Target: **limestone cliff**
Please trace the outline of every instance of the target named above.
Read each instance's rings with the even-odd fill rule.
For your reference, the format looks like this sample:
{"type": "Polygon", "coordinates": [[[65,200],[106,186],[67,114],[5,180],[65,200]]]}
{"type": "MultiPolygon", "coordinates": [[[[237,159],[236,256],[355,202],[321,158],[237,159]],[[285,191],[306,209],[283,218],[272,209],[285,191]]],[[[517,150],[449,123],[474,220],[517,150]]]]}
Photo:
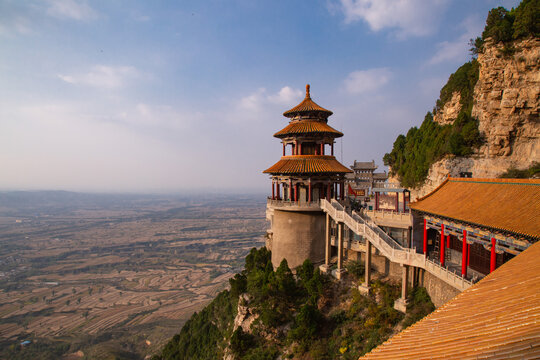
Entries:
{"type": "MultiPolygon", "coordinates": [[[[442,182],[446,176],[459,176],[459,172],[471,172],[474,177],[496,177],[511,167],[519,168],[527,168],[535,161],[540,161],[540,122],[539,113],[540,91],[540,38],[529,38],[513,44],[515,51],[512,55],[503,56],[503,45],[494,44],[490,41],[486,42],[483,52],[478,55],[479,69],[479,78],[474,88],[472,116],[479,121],[479,130],[485,141],[471,156],[465,157],[448,156],[432,165],[424,185],[412,192],[413,198],[425,195],[430,192],[442,182]]],[[[456,118],[460,110],[460,93],[455,93],[452,97],[434,117],[434,121],[442,125],[452,123],[456,118]]]]}

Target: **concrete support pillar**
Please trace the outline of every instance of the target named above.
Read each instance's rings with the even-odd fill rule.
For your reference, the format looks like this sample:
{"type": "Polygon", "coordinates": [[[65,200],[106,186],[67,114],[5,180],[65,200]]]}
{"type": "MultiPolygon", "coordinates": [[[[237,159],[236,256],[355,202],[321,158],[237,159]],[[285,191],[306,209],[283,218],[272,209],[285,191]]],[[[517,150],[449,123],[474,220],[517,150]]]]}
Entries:
{"type": "Polygon", "coordinates": [[[408,278],[409,266],[407,265],[402,265],[402,289],[401,298],[397,299],[394,304],[394,308],[397,310],[405,313],[407,309],[407,305],[408,303],[407,299],[408,295],[408,278]]]}
{"type": "Polygon", "coordinates": [[[467,231],[465,230],[463,230],[463,234],[462,257],[462,269],[461,274],[462,272],[462,277],[467,277],[467,251],[468,249],[466,240],[467,236],[467,231]]]}
{"type": "Polygon", "coordinates": [[[312,202],[312,185],[311,180],[309,180],[308,187],[308,202],[312,202]]]}
{"type": "Polygon", "coordinates": [[[330,272],[331,260],[331,219],[328,213],[326,215],[325,238],[325,263],[321,265],[320,265],[319,269],[324,273],[328,273],[330,272]]]}
{"type": "Polygon", "coordinates": [[[294,201],[297,202],[298,202],[298,184],[297,182],[294,186],[294,201]]]}
{"type": "Polygon", "coordinates": [[[364,283],[358,287],[358,290],[363,294],[367,294],[370,292],[370,288],[371,266],[371,258],[372,246],[371,242],[368,241],[370,240],[366,240],[366,244],[365,265],[365,276],[364,283]]]}
{"type": "Polygon", "coordinates": [[[339,222],[338,222],[337,226],[338,238],[338,260],[337,265],[338,271],[342,269],[343,267],[343,223],[339,222]]]}
{"type": "Polygon", "coordinates": [[[339,280],[342,279],[346,271],[343,267],[343,257],[344,253],[343,248],[343,242],[344,224],[339,222],[337,224],[337,240],[336,238],[338,250],[337,268],[336,270],[332,272],[333,276],[339,280]]]}
{"type": "Polygon", "coordinates": [[[423,253],[426,254],[427,254],[427,221],[428,220],[424,219],[423,240],[423,253]]]}
{"type": "Polygon", "coordinates": [[[493,238],[491,240],[491,248],[490,267],[490,273],[494,271],[496,268],[496,250],[495,252],[496,246],[496,240],[497,239],[493,238]]]}
{"type": "Polygon", "coordinates": [[[444,224],[441,225],[440,245],[440,260],[441,266],[444,266],[445,262],[445,241],[444,228],[444,224]]]}

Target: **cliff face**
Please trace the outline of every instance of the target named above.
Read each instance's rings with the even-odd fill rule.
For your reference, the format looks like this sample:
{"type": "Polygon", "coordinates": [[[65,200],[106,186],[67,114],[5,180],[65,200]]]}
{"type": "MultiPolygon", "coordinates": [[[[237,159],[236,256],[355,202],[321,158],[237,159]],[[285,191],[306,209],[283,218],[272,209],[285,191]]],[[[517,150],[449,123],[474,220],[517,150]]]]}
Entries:
{"type": "MultiPolygon", "coordinates": [[[[540,120],[539,115],[540,93],[540,38],[531,38],[514,43],[515,52],[510,56],[502,56],[502,45],[496,45],[490,42],[486,42],[483,53],[478,55],[479,69],[479,78],[474,88],[472,116],[479,120],[479,130],[486,142],[469,157],[447,157],[433,164],[429,171],[428,177],[423,186],[412,191],[413,198],[423,196],[430,192],[442,182],[446,176],[459,176],[459,172],[472,172],[473,177],[496,177],[510,168],[527,168],[535,161],[540,161],[540,120]]],[[[441,124],[453,123],[460,109],[459,93],[456,93],[433,119],[441,124]]]]}

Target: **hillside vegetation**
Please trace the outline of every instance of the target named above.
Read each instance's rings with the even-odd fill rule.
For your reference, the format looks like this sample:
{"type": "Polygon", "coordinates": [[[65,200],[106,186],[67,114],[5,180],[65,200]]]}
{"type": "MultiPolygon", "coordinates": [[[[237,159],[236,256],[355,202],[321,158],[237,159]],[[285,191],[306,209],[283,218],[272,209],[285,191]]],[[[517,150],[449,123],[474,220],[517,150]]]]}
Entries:
{"type": "MultiPolygon", "coordinates": [[[[275,271],[272,266],[270,252],[262,248],[252,249],[246,260],[245,270],[230,280],[230,289],[219,294],[215,300],[200,312],[195,314],[162,350],[161,354],[154,356],[153,360],[178,359],[215,359],[224,358],[244,360],[287,358],[324,359],[355,359],[382,343],[399,329],[408,326],[433,311],[434,307],[423,288],[415,289],[410,298],[411,306],[407,316],[393,309],[394,300],[399,297],[400,285],[377,281],[372,285],[373,295],[363,296],[356,290],[353,281],[338,282],[322,274],[308,260],[292,274],[285,259],[275,271]],[[249,309],[253,321],[249,329],[234,326],[240,300],[240,307],[249,309]]],[[[352,261],[349,267],[352,271],[351,278],[361,274],[362,265],[352,261]]]]}
{"type": "MultiPolygon", "coordinates": [[[[392,150],[383,157],[384,164],[390,166],[393,175],[397,176],[403,186],[414,188],[421,186],[425,180],[432,164],[446,156],[452,156],[465,157],[471,155],[483,142],[478,129],[478,121],[471,116],[474,96],[474,88],[479,76],[479,62],[474,59],[459,68],[456,72],[451,75],[446,85],[441,89],[439,98],[432,112],[428,112],[419,128],[414,126],[404,135],[399,135],[395,141],[392,150]],[[456,92],[460,94],[460,110],[455,121],[451,124],[442,125],[434,121],[434,115],[440,112],[456,92]]],[[[483,52],[485,45],[490,41],[501,45],[501,56],[511,55],[516,50],[514,46],[516,40],[532,36],[538,37],[540,33],[540,0],[523,0],[518,7],[509,11],[501,7],[495,8],[490,11],[486,21],[486,25],[481,37],[471,41],[471,51],[474,56],[483,52]]]]}

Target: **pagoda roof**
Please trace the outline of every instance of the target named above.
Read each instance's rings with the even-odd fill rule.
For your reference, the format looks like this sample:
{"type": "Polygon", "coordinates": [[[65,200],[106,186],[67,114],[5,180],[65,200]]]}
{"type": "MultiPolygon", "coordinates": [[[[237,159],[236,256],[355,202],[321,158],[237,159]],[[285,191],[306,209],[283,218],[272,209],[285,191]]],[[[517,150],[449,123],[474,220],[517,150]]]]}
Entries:
{"type": "Polygon", "coordinates": [[[365,355],[362,359],[485,359],[527,359],[540,358],[540,291],[540,243],[536,243],[463,292],[418,322],[397,334],[365,355]]]}
{"type": "Polygon", "coordinates": [[[289,110],[284,112],[283,116],[291,118],[295,116],[307,113],[316,112],[323,113],[327,117],[333,114],[333,112],[329,110],[323,108],[317,104],[311,99],[310,94],[310,86],[308,83],[306,86],[306,96],[302,102],[296,106],[289,110]]]}
{"type": "Polygon", "coordinates": [[[410,204],[411,209],[476,225],[517,234],[533,238],[540,239],[540,179],[502,179],[448,178],[437,188],[429,194],[410,204]]]}
{"type": "Polygon", "coordinates": [[[278,132],[274,134],[274,137],[280,138],[284,138],[288,135],[311,134],[330,134],[335,138],[344,136],[342,132],[336,130],[323,121],[311,120],[302,120],[298,121],[294,121],[290,122],[287,126],[278,132]]]}
{"type": "Polygon", "coordinates": [[[312,174],[328,173],[341,174],[353,172],[336,160],[334,156],[324,155],[295,155],[291,156],[284,156],[275,164],[262,173],[279,174],[312,174]]]}

